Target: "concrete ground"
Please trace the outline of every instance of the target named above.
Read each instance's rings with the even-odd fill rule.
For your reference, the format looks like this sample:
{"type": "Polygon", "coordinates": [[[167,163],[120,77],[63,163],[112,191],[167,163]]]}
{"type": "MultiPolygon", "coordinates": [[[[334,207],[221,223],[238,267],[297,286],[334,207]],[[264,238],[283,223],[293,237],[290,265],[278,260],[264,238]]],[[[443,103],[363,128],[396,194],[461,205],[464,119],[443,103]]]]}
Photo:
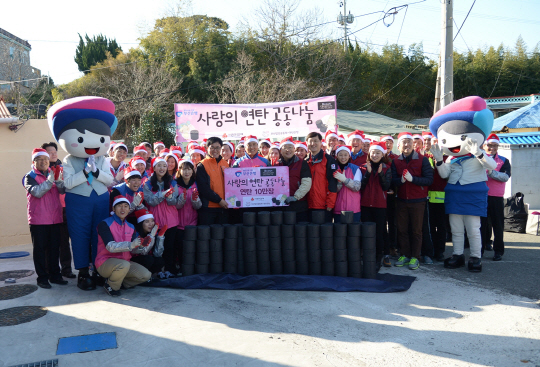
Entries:
{"type": "MultiPolygon", "coordinates": [[[[58,358],[60,366],[235,366],[239,365],[336,366],[540,366],[540,289],[539,285],[540,237],[528,235],[505,233],[507,250],[502,262],[491,262],[492,252],[484,260],[484,272],[473,275],[464,269],[448,270],[439,263],[413,271],[397,268],[383,268],[383,272],[418,276],[408,292],[386,294],[318,292],[186,290],[140,287],[124,291],[119,299],[106,295],[102,289],[85,293],[77,289],[73,279],[68,286],[55,286],[50,290],[39,289],[30,295],[11,300],[0,301],[0,310],[11,307],[36,305],[48,308],[47,315],[29,323],[0,328],[0,367],[58,358]],[[58,338],[116,331],[118,349],[56,356],[58,338]]],[[[31,257],[0,261],[0,271],[33,269],[31,257]]],[[[30,250],[30,245],[0,249],[0,252],[30,250]]],[[[35,276],[17,280],[17,284],[35,284],[35,276]]]]}

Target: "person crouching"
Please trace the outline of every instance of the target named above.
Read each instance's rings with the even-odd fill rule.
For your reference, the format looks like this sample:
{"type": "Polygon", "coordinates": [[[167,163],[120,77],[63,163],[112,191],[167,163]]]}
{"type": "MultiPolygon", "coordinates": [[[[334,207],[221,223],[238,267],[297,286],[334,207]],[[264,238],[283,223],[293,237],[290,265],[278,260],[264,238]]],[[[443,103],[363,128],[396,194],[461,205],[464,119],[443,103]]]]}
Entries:
{"type": "Polygon", "coordinates": [[[98,236],[98,247],[95,263],[98,273],[103,277],[107,279],[104,285],[105,291],[112,296],[120,296],[120,287],[130,288],[147,281],[151,278],[151,273],[142,265],[130,261],[132,256],[130,252],[141,246],[141,240],[134,228],[134,226],[125,220],[130,210],[130,204],[127,198],[118,195],[113,204],[113,215],[99,223],[97,228],[98,236]]]}
{"type": "Polygon", "coordinates": [[[164,249],[164,234],[167,228],[163,226],[158,234],[158,226],[155,221],[153,214],[146,209],[136,210],[135,214],[137,221],[136,229],[144,244],[144,239],[148,237],[148,246],[141,246],[132,251],[132,261],[137,263],[143,266],[153,274],[156,274],[160,272],[164,265],[164,260],[162,256],[164,249]]]}

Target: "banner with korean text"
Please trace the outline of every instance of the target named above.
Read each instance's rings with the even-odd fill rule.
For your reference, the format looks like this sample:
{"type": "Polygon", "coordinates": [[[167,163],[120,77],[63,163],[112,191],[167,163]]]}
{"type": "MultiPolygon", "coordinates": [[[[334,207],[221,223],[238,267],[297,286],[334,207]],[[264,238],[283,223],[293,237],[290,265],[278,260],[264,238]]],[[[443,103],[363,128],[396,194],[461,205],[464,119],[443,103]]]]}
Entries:
{"type": "Polygon", "coordinates": [[[257,167],[235,168],[228,168],[224,169],[225,192],[225,199],[230,208],[266,207],[277,206],[286,206],[285,200],[289,195],[289,167],[276,166],[274,167],[257,167]]]}
{"type": "Polygon", "coordinates": [[[294,101],[258,104],[175,104],[176,141],[179,143],[191,140],[199,140],[215,136],[219,137],[225,140],[239,140],[242,136],[254,135],[260,138],[270,138],[274,140],[280,140],[285,137],[290,136],[296,137],[304,136],[313,131],[321,132],[324,136],[326,130],[335,130],[337,109],[335,95],[317,98],[294,101]]]}

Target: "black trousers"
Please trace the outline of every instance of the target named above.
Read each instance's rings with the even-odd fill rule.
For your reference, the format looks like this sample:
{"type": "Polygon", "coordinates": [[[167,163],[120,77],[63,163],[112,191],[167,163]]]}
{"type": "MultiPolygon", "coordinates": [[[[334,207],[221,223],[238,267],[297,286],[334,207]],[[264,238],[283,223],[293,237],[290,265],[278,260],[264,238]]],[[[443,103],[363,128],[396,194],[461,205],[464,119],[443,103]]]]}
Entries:
{"type": "Polygon", "coordinates": [[[152,273],[156,273],[160,272],[164,265],[164,259],[161,257],[156,257],[150,254],[146,255],[142,255],[134,256],[131,258],[131,262],[132,261],[139,264],[143,266],[147,269],[152,273]]]}
{"type": "Polygon", "coordinates": [[[176,254],[176,258],[181,268],[183,257],[182,259],[183,253],[183,246],[184,234],[185,230],[177,229],[175,243],[176,254]]]}
{"type": "Polygon", "coordinates": [[[51,225],[30,225],[30,231],[33,247],[33,259],[36,272],[38,277],[37,282],[44,281],[51,279],[60,279],[61,277],[59,262],[60,232],[61,224],[53,224],[51,225]]]}
{"type": "Polygon", "coordinates": [[[431,237],[433,244],[434,253],[435,257],[445,253],[445,251],[447,230],[446,232],[446,221],[445,208],[444,203],[431,203],[431,201],[428,205],[429,209],[429,220],[431,233],[431,237]]]}
{"type": "Polygon", "coordinates": [[[423,220],[422,231],[422,244],[421,255],[425,256],[434,257],[434,246],[432,240],[430,228],[430,218],[428,202],[425,203],[425,208],[423,220]]]}
{"type": "Polygon", "coordinates": [[[198,217],[198,225],[224,224],[228,223],[228,210],[220,208],[211,208],[203,207],[199,210],[198,217]]]}
{"type": "Polygon", "coordinates": [[[504,229],[504,198],[500,197],[488,196],[487,217],[481,217],[481,228],[482,250],[488,244],[491,239],[492,231],[494,236],[493,247],[494,252],[504,255],[504,241],[503,237],[504,229]],[[490,225],[492,229],[491,231],[490,225]]]}
{"type": "Polygon", "coordinates": [[[386,208],[377,208],[367,207],[361,206],[361,222],[372,222],[376,223],[376,260],[379,262],[384,255],[389,255],[389,251],[390,247],[388,242],[386,239],[386,208]]]}
{"type": "MultiPolygon", "coordinates": [[[[312,213],[316,211],[324,211],[325,213],[325,223],[332,223],[333,219],[333,211],[334,210],[330,211],[323,209],[309,209],[308,220],[310,222],[312,222],[312,213]]],[[[301,221],[298,218],[298,212],[297,214],[297,223],[301,221]]]]}
{"type": "Polygon", "coordinates": [[[165,233],[164,246],[163,256],[165,271],[169,271],[171,273],[175,274],[178,272],[176,266],[176,239],[177,227],[167,229],[165,233]]]}
{"type": "Polygon", "coordinates": [[[69,239],[69,235],[66,216],[65,212],[65,208],[63,208],[63,222],[60,226],[60,259],[61,271],[62,275],[68,275],[72,273],[72,256],[70,244],[69,239]]]}
{"type": "Polygon", "coordinates": [[[390,248],[399,248],[397,242],[397,237],[396,214],[396,199],[394,194],[388,194],[387,199],[386,221],[388,230],[388,242],[390,248]]]}

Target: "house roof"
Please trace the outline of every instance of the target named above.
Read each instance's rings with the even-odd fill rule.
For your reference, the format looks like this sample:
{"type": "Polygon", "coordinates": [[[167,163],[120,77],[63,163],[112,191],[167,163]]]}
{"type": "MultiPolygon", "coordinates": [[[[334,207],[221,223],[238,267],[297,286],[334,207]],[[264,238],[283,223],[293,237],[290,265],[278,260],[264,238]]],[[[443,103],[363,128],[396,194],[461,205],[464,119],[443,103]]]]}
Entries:
{"type": "Polygon", "coordinates": [[[31,46],[28,41],[26,41],[12,34],[1,28],[0,29],[0,35],[13,41],[18,43],[23,46],[28,48],[30,51],[31,47],[31,46]]]}
{"type": "Polygon", "coordinates": [[[515,129],[520,128],[531,128],[540,127],[540,101],[538,101],[516,110],[494,120],[492,131],[501,131],[505,126],[509,128],[515,129]]]}
{"type": "Polygon", "coordinates": [[[378,135],[391,134],[395,134],[404,131],[411,129],[406,126],[410,124],[407,122],[395,119],[382,115],[368,111],[355,111],[341,110],[337,109],[337,122],[340,130],[347,131],[361,130],[368,134],[378,135]]]}
{"type": "Polygon", "coordinates": [[[502,144],[518,145],[529,144],[540,144],[540,132],[526,132],[522,133],[517,133],[497,134],[502,144]]]}
{"type": "Polygon", "coordinates": [[[12,117],[11,114],[6,106],[3,96],[0,96],[0,118],[10,118],[12,117]]]}

